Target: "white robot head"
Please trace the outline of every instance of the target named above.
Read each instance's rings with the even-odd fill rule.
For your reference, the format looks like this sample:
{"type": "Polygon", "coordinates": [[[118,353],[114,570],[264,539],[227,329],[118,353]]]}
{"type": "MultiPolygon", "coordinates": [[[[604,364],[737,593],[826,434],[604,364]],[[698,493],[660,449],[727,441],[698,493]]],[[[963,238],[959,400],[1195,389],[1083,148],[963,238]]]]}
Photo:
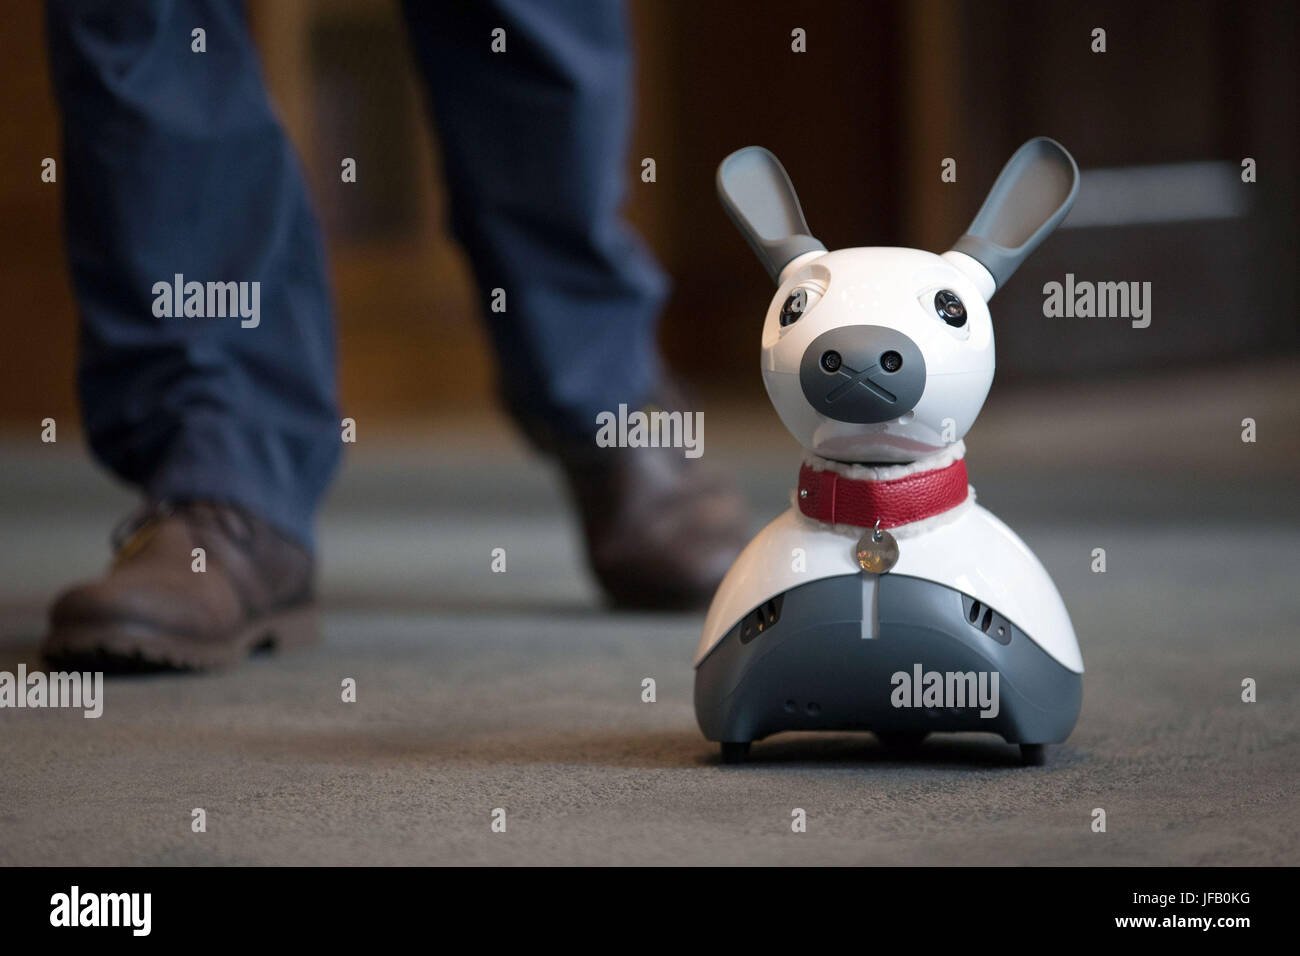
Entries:
{"type": "Polygon", "coordinates": [[[723,205],[778,285],[762,332],[762,370],[767,393],[787,428],[806,449],[821,457],[848,462],[907,462],[935,452],[962,438],[976,419],[990,387],[995,366],[993,333],[987,301],[1067,214],[1078,190],[1078,168],[1069,153],[1053,140],[1041,136],[1024,144],[1007,163],[967,232],[943,255],[899,247],[850,248],[830,252],[811,236],[790,179],[775,156],[759,146],[731,153],[719,166],[716,183],[723,205]]]}

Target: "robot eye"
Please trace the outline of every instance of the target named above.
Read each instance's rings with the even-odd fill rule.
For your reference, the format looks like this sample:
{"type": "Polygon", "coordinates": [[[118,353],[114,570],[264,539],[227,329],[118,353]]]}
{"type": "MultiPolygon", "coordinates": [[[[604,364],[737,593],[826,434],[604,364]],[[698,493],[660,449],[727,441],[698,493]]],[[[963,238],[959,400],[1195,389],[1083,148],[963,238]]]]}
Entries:
{"type": "Polygon", "coordinates": [[[965,325],[967,321],[967,315],[965,307],[960,298],[953,292],[949,290],[940,290],[934,296],[934,307],[938,316],[950,326],[959,328],[965,325]]]}
{"type": "Polygon", "coordinates": [[[795,288],[783,303],[779,319],[780,327],[786,327],[795,323],[807,310],[809,306],[809,300],[808,291],[803,288],[795,288]]]}

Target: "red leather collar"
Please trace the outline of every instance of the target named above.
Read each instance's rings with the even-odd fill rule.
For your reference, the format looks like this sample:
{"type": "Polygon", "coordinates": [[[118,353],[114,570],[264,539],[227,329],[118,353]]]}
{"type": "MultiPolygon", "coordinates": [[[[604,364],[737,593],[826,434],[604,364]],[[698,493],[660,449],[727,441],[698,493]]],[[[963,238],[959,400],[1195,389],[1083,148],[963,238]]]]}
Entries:
{"type": "Polygon", "coordinates": [[[889,480],[864,480],[847,478],[831,470],[818,470],[806,463],[801,467],[796,498],[799,509],[805,516],[830,524],[846,524],[867,528],[874,527],[878,520],[881,528],[892,528],[922,520],[949,510],[965,501],[968,495],[968,477],[964,459],[959,458],[946,466],[889,480]]]}

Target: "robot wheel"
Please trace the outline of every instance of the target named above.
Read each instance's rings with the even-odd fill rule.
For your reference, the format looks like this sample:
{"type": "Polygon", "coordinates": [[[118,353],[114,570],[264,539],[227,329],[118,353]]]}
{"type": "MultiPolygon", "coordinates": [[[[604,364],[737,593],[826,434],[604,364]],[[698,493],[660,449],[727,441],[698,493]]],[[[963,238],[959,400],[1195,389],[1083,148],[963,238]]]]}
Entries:
{"type": "Polygon", "coordinates": [[[1044,744],[1027,744],[1023,743],[1019,745],[1022,765],[1029,766],[1040,766],[1046,764],[1046,749],[1044,744]]]}
{"type": "Polygon", "coordinates": [[[902,730],[898,731],[885,731],[877,732],[876,735],[883,747],[889,752],[897,754],[914,752],[922,743],[928,735],[928,731],[922,730],[902,730]]]}
{"type": "Polygon", "coordinates": [[[734,764],[744,762],[749,754],[751,743],[746,741],[744,742],[724,742],[720,743],[721,759],[724,764],[734,764]]]}

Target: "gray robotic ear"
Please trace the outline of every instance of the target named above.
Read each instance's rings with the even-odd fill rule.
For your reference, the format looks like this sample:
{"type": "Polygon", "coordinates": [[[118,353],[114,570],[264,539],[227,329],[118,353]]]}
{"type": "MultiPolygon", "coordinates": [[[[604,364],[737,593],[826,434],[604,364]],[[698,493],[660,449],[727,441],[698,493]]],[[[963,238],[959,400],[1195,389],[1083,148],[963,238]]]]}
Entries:
{"type": "Polygon", "coordinates": [[[974,258],[989,271],[998,289],[1060,223],[1071,207],[1078,191],[1079,173],[1073,157],[1063,146],[1048,137],[1037,137],[1021,146],[1003,168],[984,203],[965,234],[953,246],[953,250],[974,258]]]}
{"type": "Polygon", "coordinates": [[[810,235],[797,195],[785,170],[774,155],[763,147],[751,146],[732,153],[720,163],[716,177],[717,189],[722,205],[755,252],[773,280],[778,281],[782,268],[795,257],[811,251],[826,252],[825,246],[810,235]]]}

